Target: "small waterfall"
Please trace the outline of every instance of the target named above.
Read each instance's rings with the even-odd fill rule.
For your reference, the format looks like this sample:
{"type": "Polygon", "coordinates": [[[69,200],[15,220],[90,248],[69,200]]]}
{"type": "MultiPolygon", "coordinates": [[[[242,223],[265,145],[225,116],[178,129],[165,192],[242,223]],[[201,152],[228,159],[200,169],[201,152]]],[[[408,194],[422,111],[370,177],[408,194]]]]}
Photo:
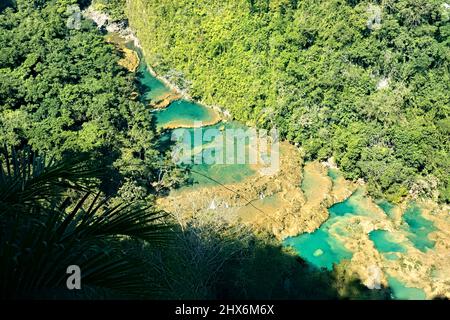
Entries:
{"type": "Polygon", "coordinates": [[[215,210],[217,209],[217,205],[216,204],[215,199],[213,199],[209,207],[210,210],[215,210]]]}

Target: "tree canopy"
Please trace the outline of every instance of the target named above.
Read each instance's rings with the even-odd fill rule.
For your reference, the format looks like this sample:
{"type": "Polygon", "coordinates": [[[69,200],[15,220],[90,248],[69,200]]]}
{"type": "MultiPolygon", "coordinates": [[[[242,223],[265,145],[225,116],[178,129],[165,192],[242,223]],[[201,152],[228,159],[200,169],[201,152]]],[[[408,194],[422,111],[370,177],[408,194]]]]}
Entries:
{"type": "Polygon", "coordinates": [[[0,15],[0,140],[9,146],[20,147],[27,144],[37,151],[59,158],[65,153],[96,152],[98,161],[115,164],[115,171],[105,177],[104,188],[114,192],[121,186],[124,194],[144,188],[142,192],[132,192],[136,196],[144,197],[150,192],[155,191],[151,184],[155,176],[160,176],[159,171],[169,172],[164,168],[168,163],[155,147],[155,135],[152,117],[145,105],[135,99],[137,90],[135,75],[119,65],[120,53],[113,45],[106,42],[102,33],[90,22],[83,19],[79,26],[69,23],[72,12],[69,8],[78,2],[73,0],[44,1],[18,0],[15,4],[4,9],[0,15]]]}

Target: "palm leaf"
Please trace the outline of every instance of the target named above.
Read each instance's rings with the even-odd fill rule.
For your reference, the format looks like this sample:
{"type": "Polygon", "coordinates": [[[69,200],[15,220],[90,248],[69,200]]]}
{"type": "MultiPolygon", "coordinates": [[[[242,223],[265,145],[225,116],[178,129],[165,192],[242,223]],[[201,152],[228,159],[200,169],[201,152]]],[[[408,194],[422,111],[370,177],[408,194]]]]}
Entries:
{"type": "Polygon", "coordinates": [[[92,182],[102,170],[89,168],[89,157],[83,156],[48,162],[28,151],[19,153],[12,150],[11,157],[4,150],[2,169],[0,176],[0,265],[0,294],[2,298],[45,297],[71,297],[80,298],[92,295],[115,297],[147,297],[152,291],[152,285],[145,281],[145,267],[125,250],[127,241],[142,241],[155,245],[164,245],[169,238],[170,225],[164,222],[166,212],[156,211],[149,207],[142,208],[131,203],[111,205],[109,199],[101,199],[101,193],[94,190],[92,182]],[[82,291],[70,292],[66,287],[65,282],[68,276],[65,271],[69,265],[79,265],[82,272],[82,291]],[[76,191],[69,197],[64,196],[68,190],[76,191]]]}
{"type": "Polygon", "coordinates": [[[81,154],[67,158],[62,161],[56,161],[52,159],[48,161],[36,153],[32,152],[27,148],[19,152],[12,150],[10,154],[5,146],[1,152],[0,161],[0,206],[22,206],[35,204],[40,201],[48,201],[56,197],[60,196],[62,191],[69,189],[81,191],[86,190],[93,186],[95,179],[101,177],[103,171],[99,168],[93,168],[90,164],[90,155],[86,154],[81,154]]]}

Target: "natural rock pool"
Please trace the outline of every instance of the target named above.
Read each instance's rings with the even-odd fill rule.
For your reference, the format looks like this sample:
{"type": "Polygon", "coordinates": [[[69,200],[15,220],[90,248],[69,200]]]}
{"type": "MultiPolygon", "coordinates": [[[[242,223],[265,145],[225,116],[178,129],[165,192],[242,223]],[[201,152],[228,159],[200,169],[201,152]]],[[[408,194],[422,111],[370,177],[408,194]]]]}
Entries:
{"type": "Polygon", "coordinates": [[[426,299],[426,295],[424,291],[418,288],[407,287],[400,281],[397,278],[388,276],[388,279],[389,285],[392,291],[393,297],[393,298],[401,300],[424,300],[426,299]]]}
{"type": "Polygon", "coordinates": [[[395,239],[392,239],[392,236],[389,231],[383,230],[374,230],[369,233],[369,237],[372,242],[374,243],[375,247],[379,252],[383,253],[402,252],[402,253],[406,251],[404,247],[400,244],[395,241],[395,239]]]}
{"type": "Polygon", "coordinates": [[[408,234],[408,238],[413,244],[416,248],[424,252],[429,249],[432,249],[436,243],[434,241],[429,239],[429,234],[436,230],[433,223],[422,216],[420,207],[413,202],[403,215],[404,220],[407,225],[408,234]]]}
{"type": "Polygon", "coordinates": [[[218,114],[213,110],[196,103],[184,100],[178,100],[173,102],[167,107],[161,110],[155,111],[157,126],[161,128],[190,128],[195,127],[199,122],[203,126],[214,124],[220,121],[218,114]]]}

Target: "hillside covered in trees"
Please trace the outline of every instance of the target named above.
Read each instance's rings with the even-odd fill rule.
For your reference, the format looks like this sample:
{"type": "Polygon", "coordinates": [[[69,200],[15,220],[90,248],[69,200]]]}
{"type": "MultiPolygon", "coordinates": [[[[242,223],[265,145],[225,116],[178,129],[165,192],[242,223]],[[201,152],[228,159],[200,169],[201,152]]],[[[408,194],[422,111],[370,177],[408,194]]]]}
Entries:
{"type": "MultiPolygon", "coordinates": [[[[176,170],[165,170],[173,165],[156,150],[154,129],[151,116],[145,105],[135,99],[138,91],[134,75],[117,63],[122,58],[115,46],[106,42],[104,36],[90,21],[82,20],[79,26],[69,28],[70,6],[79,4],[76,0],[44,1],[17,0],[2,9],[0,16],[0,142],[12,147],[31,146],[33,150],[46,153],[50,157],[60,158],[65,154],[75,154],[83,152],[94,152],[97,164],[112,165],[109,174],[104,176],[103,190],[114,195],[118,189],[121,196],[142,199],[155,192],[155,176],[168,181],[167,187],[175,181],[167,178],[165,173],[176,175],[176,170]]],[[[161,182],[159,188],[165,188],[161,182]]]]}
{"type": "Polygon", "coordinates": [[[129,0],[126,10],[131,26],[136,29],[147,55],[147,60],[159,72],[175,79],[178,85],[188,88],[193,97],[211,105],[219,105],[230,110],[235,118],[262,127],[276,126],[284,138],[303,147],[310,159],[327,159],[332,155],[348,179],[364,178],[373,196],[383,196],[396,203],[409,193],[446,202],[450,200],[449,114],[450,100],[450,5],[443,0],[384,0],[376,1],[360,0],[158,0],[129,0]]]}

